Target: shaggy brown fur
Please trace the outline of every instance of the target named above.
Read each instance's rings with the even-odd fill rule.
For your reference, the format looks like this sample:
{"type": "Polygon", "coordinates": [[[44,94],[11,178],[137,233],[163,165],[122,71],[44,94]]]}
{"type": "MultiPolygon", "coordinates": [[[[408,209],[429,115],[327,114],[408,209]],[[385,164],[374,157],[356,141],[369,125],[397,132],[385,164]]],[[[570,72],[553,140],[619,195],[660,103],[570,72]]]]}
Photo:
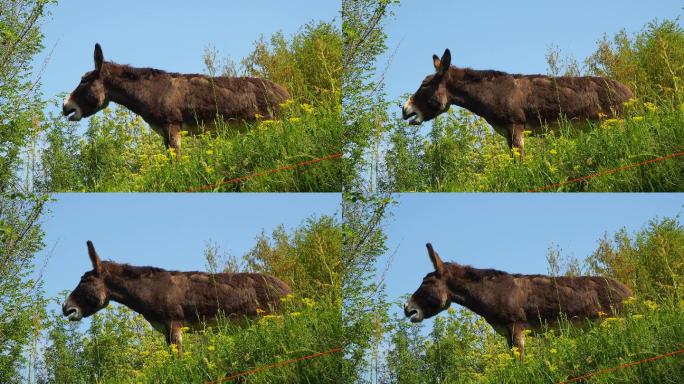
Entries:
{"type": "Polygon", "coordinates": [[[101,261],[92,243],[88,240],[87,245],[93,269],[82,276],[80,282],[62,305],[63,315],[74,321],[87,317],[107,306],[110,300],[118,302],[141,314],[157,330],[164,334],[168,343],[177,345],[180,352],[182,339],[180,328],[185,326],[196,329],[207,323],[212,323],[220,313],[230,319],[238,320],[246,317],[254,318],[259,314],[267,314],[278,310],[281,298],[291,292],[287,284],[272,276],[254,273],[217,273],[168,271],[160,268],[148,267],[139,267],[107,261],[101,261]]]}
{"type": "Polygon", "coordinates": [[[436,73],[426,77],[417,91],[407,100],[402,109],[404,120],[416,116],[409,124],[419,124],[447,111],[452,104],[465,108],[485,119],[497,132],[505,137],[510,148],[518,148],[522,157],[524,142],[523,130],[530,130],[533,135],[542,135],[549,124],[553,125],[563,116],[571,122],[581,123],[598,119],[600,114],[612,117],[621,110],[624,102],[633,96],[631,90],[626,86],[616,81],[600,77],[551,77],[543,75],[522,75],[490,70],[484,71],[451,66],[451,54],[447,48],[441,59],[434,54],[433,59],[436,73]]]}
{"type": "Polygon", "coordinates": [[[436,271],[427,274],[419,288],[406,303],[404,309],[405,315],[415,322],[431,317],[446,309],[454,302],[467,308],[481,316],[499,333],[505,336],[510,347],[517,346],[523,358],[524,354],[524,330],[529,329],[537,332],[545,325],[555,326],[563,315],[572,322],[581,322],[599,318],[599,311],[609,315],[616,315],[622,307],[622,301],[631,295],[631,290],[614,279],[596,276],[556,277],[541,275],[512,274],[492,269],[479,269],[454,263],[443,263],[438,254],[428,242],[427,249],[436,271]]]}
{"type": "Polygon", "coordinates": [[[198,134],[205,130],[212,130],[218,117],[229,123],[241,123],[247,121],[253,121],[260,115],[268,119],[273,118],[278,114],[280,104],[289,99],[290,95],[283,87],[268,80],[248,77],[213,77],[197,74],[187,74],[171,73],[156,69],[146,68],[137,68],[105,61],[100,46],[96,43],[94,55],[96,69],[83,75],[81,82],[65,101],[63,107],[63,114],[74,121],[91,115],[106,107],[110,101],[123,105],[140,116],[158,133],[164,138],[165,146],[174,148],[179,155],[181,142],[180,131],[185,130],[192,134],[198,134]]]}

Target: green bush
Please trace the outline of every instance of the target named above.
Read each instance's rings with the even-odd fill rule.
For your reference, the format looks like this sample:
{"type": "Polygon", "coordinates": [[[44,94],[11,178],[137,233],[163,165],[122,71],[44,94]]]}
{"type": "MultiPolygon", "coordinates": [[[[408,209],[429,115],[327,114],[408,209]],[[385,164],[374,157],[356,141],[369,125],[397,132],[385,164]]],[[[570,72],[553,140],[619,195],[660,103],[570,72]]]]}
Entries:
{"type": "MultiPolygon", "coordinates": [[[[406,191],[528,191],[607,171],[679,152],[684,148],[684,136],[681,129],[684,124],[684,110],[647,102],[633,101],[623,119],[605,119],[584,131],[561,122],[560,133],[552,132],[543,138],[526,137],[525,158],[521,162],[509,151],[504,138],[491,130],[484,120],[465,110],[452,111],[436,119],[426,139],[416,127],[406,127],[404,123],[398,121],[389,136],[389,147],[385,157],[385,173],[382,186],[390,190],[406,191]]],[[[545,191],[620,191],[627,192],[684,191],[684,175],[681,159],[674,158],[551,188],[545,191]]]]}
{"type": "MultiPolygon", "coordinates": [[[[495,333],[487,323],[467,310],[449,310],[447,314],[436,318],[431,332],[425,337],[415,325],[406,325],[406,319],[396,319],[397,331],[393,334],[385,376],[382,382],[407,384],[438,383],[556,383],[589,373],[681,349],[684,344],[684,303],[678,304],[659,305],[654,302],[631,300],[622,318],[607,318],[578,326],[564,321],[559,328],[526,338],[524,362],[519,362],[507,347],[503,337],[495,333]]],[[[683,376],[677,356],[597,375],[590,380],[596,383],[679,383],[683,376]]]]}

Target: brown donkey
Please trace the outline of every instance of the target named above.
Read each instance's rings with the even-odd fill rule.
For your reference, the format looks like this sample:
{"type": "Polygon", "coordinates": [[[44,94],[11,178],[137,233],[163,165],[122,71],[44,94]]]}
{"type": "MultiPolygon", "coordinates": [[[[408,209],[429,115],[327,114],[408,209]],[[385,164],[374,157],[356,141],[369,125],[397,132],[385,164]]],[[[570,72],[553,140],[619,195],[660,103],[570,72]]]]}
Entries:
{"type": "Polygon", "coordinates": [[[255,318],[259,313],[268,314],[279,308],[281,298],[291,292],[287,284],[274,277],[255,273],[217,273],[168,271],[160,268],[131,266],[108,261],[101,261],[91,241],[87,241],[87,248],[94,269],[83,274],[77,287],[70,294],[62,305],[63,315],[73,322],[89,316],[107,306],[110,300],[120,303],[139,313],[158,331],[165,335],[167,343],[177,345],[180,354],[182,340],[181,327],[187,326],[194,330],[199,329],[205,323],[212,323],[220,313],[231,319],[239,320],[245,317],[255,318]]]}
{"type": "Polygon", "coordinates": [[[404,305],[405,316],[413,322],[418,322],[431,317],[446,309],[454,302],[467,308],[481,316],[493,327],[496,332],[506,337],[509,347],[517,346],[522,360],[524,356],[524,330],[538,331],[545,325],[556,326],[563,315],[572,322],[582,323],[588,319],[598,319],[600,312],[610,315],[615,315],[621,310],[623,300],[631,295],[630,289],[613,279],[596,276],[564,277],[553,277],[542,275],[511,274],[493,269],[479,269],[454,263],[443,263],[438,254],[428,242],[427,251],[436,271],[425,276],[419,288],[404,305]]]}
{"type": "Polygon", "coordinates": [[[452,66],[450,50],[446,49],[441,59],[437,55],[433,55],[433,63],[437,73],[426,76],[418,90],[405,102],[402,108],[403,119],[410,119],[409,124],[419,124],[447,111],[452,104],[465,108],[485,119],[497,132],[505,137],[510,148],[517,148],[522,156],[524,141],[524,130],[530,130],[533,135],[538,136],[545,134],[545,126],[554,125],[563,116],[571,122],[581,123],[598,120],[600,114],[607,116],[613,116],[621,110],[624,102],[631,98],[633,94],[628,87],[616,81],[600,77],[551,77],[543,75],[522,75],[490,70],[477,70],[452,66]]]}
{"type": "Polygon", "coordinates": [[[213,77],[197,74],[169,73],[161,70],[148,68],[137,68],[105,61],[100,45],[96,43],[94,53],[95,69],[83,75],[78,86],[63,102],[63,114],[73,121],[90,116],[106,107],[110,101],[124,106],[140,116],[158,133],[163,137],[167,148],[172,147],[179,155],[181,143],[180,130],[185,130],[192,135],[201,133],[205,129],[215,129],[214,123],[218,117],[228,123],[239,123],[256,120],[258,115],[268,118],[276,117],[280,104],[289,99],[290,95],[283,87],[268,80],[248,77],[213,77]]]}

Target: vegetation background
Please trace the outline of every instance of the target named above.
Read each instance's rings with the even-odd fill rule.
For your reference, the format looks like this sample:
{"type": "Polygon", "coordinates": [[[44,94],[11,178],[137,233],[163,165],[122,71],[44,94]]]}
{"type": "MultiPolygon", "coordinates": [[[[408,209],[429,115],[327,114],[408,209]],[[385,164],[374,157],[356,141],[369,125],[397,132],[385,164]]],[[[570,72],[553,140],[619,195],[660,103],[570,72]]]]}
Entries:
{"type": "MultiPolygon", "coordinates": [[[[31,116],[31,135],[20,152],[24,161],[20,171],[27,188],[50,192],[80,191],[84,192],[141,191],[297,191],[340,192],[342,187],[342,165],[338,156],[308,166],[296,167],[238,182],[222,183],[226,180],[277,169],[342,153],[343,137],[340,117],[341,109],[342,44],[339,23],[333,21],[311,21],[290,37],[280,31],[255,41],[251,52],[237,64],[229,57],[223,59],[215,48],[207,47],[203,57],[206,75],[253,76],[267,78],[286,87],[294,98],[284,106],[284,113],[276,120],[261,120],[236,128],[220,123],[216,132],[183,138],[183,155],[179,162],[164,148],[161,138],[139,117],[122,107],[113,105],[89,119],[86,131],[82,132],[77,124],[69,122],[58,113],[64,94],[45,100],[40,95],[40,84],[34,84],[35,102],[40,102],[44,108],[31,116]]],[[[21,1],[11,7],[29,9],[37,2],[21,1]]],[[[42,37],[37,26],[34,30],[36,44],[40,45],[42,37]]],[[[26,56],[30,58],[40,49],[36,48],[26,56]]],[[[49,2],[51,7],[59,7],[57,1],[49,2]]],[[[37,20],[43,21],[47,18],[43,13],[37,20]]],[[[23,36],[17,26],[17,36],[23,36]]]]}
{"type": "MultiPolygon", "coordinates": [[[[603,317],[600,321],[579,325],[564,323],[557,330],[549,329],[536,336],[526,337],[526,356],[524,362],[519,362],[507,347],[504,338],[497,334],[483,319],[466,309],[454,306],[436,318],[431,327],[410,324],[403,318],[392,319],[386,326],[385,354],[376,360],[379,368],[376,382],[391,383],[549,383],[557,383],[589,373],[679,350],[684,347],[683,318],[684,302],[681,289],[684,278],[684,229],[678,216],[649,220],[638,232],[630,233],[623,229],[600,239],[594,252],[582,260],[569,257],[550,245],[547,256],[549,273],[554,276],[588,274],[612,277],[628,285],[634,291],[634,297],[626,301],[626,309],[620,317],[603,317]]],[[[594,376],[590,381],[600,383],[675,383],[682,380],[680,357],[676,356],[594,376]]]]}
{"type": "MultiPolygon", "coordinates": [[[[386,112],[370,115],[363,123],[357,119],[356,126],[365,126],[368,133],[362,146],[367,149],[367,163],[360,169],[374,189],[396,192],[528,191],[682,152],[684,136],[681,130],[684,113],[681,79],[684,73],[684,31],[680,18],[675,17],[682,7],[672,2],[662,2],[646,11],[636,2],[622,4],[615,12],[635,16],[621,23],[633,32],[620,31],[602,35],[606,31],[618,31],[621,17],[602,18],[608,3],[596,4],[589,13],[573,5],[538,5],[518,9],[503,1],[489,3],[487,16],[480,19],[483,7],[475,5],[432,4],[424,10],[417,3],[392,3],[397,17],[384,17],[376,26],[383,32],[390,31],[392,35],[367,63],[376,70],[368,75],[365,85],[381,96],[385,88],[393,95],[374,104],[365,103],[363,109],[384,108],[386,112]],[[509,70],[513,72],[532,73],[545,70],[535,63],[543,62],[543,52],[538,52],[540,44],[552,44],[546,53],[547,75],[592,75],[607,76],[627,84],[635,91],[636,99],[630,102],[626,112],[620,119],[604,119],[582,129],[562,123],[559,131],[542,138],[527,137],[525,161],[514,161],[503,137],[494,133],[488,124],[468,111],[456,107],[433,122],[411,127],[399,118],[399,108],[431,68],[429,56],[451,47],[456,65],[509,70]],[[522,25],[504,38],[499,29],[502,21],[516,17],[522,25]],[[578,17],[584,18],[587,28],[573,32],[572,22],[578,17]],[[448,21],[458,11],[465,20],[454,25],[448,21]],[[554,24],[554,14],[568,11],[567,18],[554,24]],[[433,23],[433,28],[413,30],[416,24],[433,23]],[[549,40],[541,36],[558,36],[566,47],[549,40]],[[577,57],[564,56],[561,50],[579,52],[577,57]],[[650,14],[660,18],[647,23],[650,14]],[[594,48],[586,39],[598,40],[594,48]],[[548,30],[548,34],[538,34],[539,28],[548,30]],[[634,20],[644,20],[645,25],[636,25],[634,20]],[[472,34],[472,38],[455,38],[472,34]],[[483,44],[493,49],[482,49],[483,44]]],[[[615,192],[682,191],[684,164],[678,157],[548,189],[545,191],[611,191],[615,192]]],[[[354,23],[346,19],[344,26],[354,23]]]]}
{"type": "MultiPolygon", "coordinates": [[[[545,138],[527,137],[524,161],[515,161],[504,140],[481,118],[463,109],[452,108],[450,112],[437,118],[426,135],[418,126],[409,126],[399,119],[390,123],[386,129],[387,150],[382,159],[382,188],[397,191],[527,191],[681,152],[684,147],[684,83],[684,28],[675,20],[653,21],[633,37],[622,31],[611,39],[605,38],[599,42],[594,54],[584,60],[584,67],[572,58],[562,58],[557,50],[551,50],[547,56],[550,75],[581,75],[606,76],[628,85],[635,92],[635,99],[629,101],[625,112],[620,119],[604,119],[582,130],[563,121],[558,132],[548,133],[545,138]]],[[[680,191],[684,189],[684,164],[679,157],[549,189],[546,191],[608,191],[619,192],[680,191]]]]}
{"type": "MultiPolygon", "coordinates": [[[[529,355],[523,363],[518,363],[503,341],[484,321],[466,310],[451,310],[437,318],[430,330],[390,315],[392,306],[401,304],[386,296],[387,265],[378,264],[381,258],[393,259],[384,228],[392,217],[393,193],[399,191],[524,191],[682,150],[684,109],[681,90],[683,33],[678,19],[652,22],[633,37],[623,33],[600,42],[594,54],[581,66],[576,60],[561,57],[556,49],[547,56],[551,74],[603,74],[629,84],[637,93],[623,119],[603,120],[587,131],[579,132],[564,124],[559,135],[527,140],[529,154],[523,162],[513,161],[503,138],[496,136],[482,120],[464,111],[455,111],[438,119],[428,134],[387,116],[389,104],[384,93],[384,71],[377,59],[387,53],[385,26],[399,3],[395,1],[343,0],[344,73],[343,82],[343,122],[349,128],[347,154],[352,171],[343,202],[344,241],[343,324],[355,332],[346,332],[344,372],[349,383],[472,383],[558,382],[578,375],[684,348],[681,283],[684,275],[684,230],[679,217],[654,218],[633,234],[623,230],[601,239],[598,248],[584,260],[567,258],[551,246],[547,257],[550,275],[589,273],[615,277],[633,287],[636,297],[628,302],[625,317],[604,319],[581,330],[568,325],[527,340],[529,355]]],[[[558,191],[678,191],[682,189],[682,162],[676,159],[563,187],[558,191]]],[[[673,383],[682,381],[681,365],[674,357],[592,378],[592,382],[673,383]]]]}

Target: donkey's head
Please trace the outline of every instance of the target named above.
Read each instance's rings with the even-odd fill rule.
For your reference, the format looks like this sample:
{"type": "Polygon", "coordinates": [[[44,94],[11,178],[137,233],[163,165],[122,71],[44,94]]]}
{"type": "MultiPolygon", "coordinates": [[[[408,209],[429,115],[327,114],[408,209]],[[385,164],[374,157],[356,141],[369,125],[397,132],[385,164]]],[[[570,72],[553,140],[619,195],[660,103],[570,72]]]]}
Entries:
{"type": "Polygon", "coordinates": [[[451,55],[449,49],[446,49],[441,59],[437,55],[433,55],[433,62],[436,73],[427,76],[422,82],[418,90],[412,95],[408,99],[402,107],[402,116],[404,120],[414,117],[408,124],[416,125],[420,124],[424,121],[428,121],[447,111],[451,103],[447,85],[449,78],[449,70],[451,62],[451,55]]]}
{"type": "Polygon", "coordinates": [[[104,277],[105,270],[99,257],[91,241],[88,241],[87,244],[89,256],[93,266],[93,270],[87,272],[82,276],[78,285],[69,295],[62,305],[63,315],[73,322],[89,316],[108,305],[109,299],[108,291],[105,286],[104,277]]]}
{"type": "Polygon", "coordinates": [[[435,271],[430,273],[425,276],[420,286],[404,305],[404,312],[406,317],[409,317],[412,322],[419,322],[423,320],[434,316],[449,307],[451,303],[451,295],[448,288],[445,268],[437,252],[434,251],[431,244],[426,244],[429,256],[434,266],[435,271]]]}
{"type": "Polygon", "coordinates": [[[79,84],[73,92],[64,100],[63,107],[63,112],[64,116],[69,116],[69,121],[79,121],[81,118],[90,116],[103,109],[108,105],[108,97],[103,79],[103,68],[104,60],[102,50],[99,44],[95,44],[94,56],[95,69],[83,75],[79,84]]]}

